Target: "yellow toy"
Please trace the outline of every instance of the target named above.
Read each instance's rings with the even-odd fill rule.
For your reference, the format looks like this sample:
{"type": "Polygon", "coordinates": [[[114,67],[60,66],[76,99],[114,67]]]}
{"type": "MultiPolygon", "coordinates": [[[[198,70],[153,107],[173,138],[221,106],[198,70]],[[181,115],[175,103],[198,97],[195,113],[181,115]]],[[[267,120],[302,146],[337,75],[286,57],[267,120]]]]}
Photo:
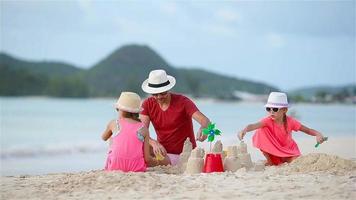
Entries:
{"type": "Polygon", "coordinates": [[[156,160],[160,161],[164,159],[164,157],[159,153],[158,153],[155,158],[156,160]]]}

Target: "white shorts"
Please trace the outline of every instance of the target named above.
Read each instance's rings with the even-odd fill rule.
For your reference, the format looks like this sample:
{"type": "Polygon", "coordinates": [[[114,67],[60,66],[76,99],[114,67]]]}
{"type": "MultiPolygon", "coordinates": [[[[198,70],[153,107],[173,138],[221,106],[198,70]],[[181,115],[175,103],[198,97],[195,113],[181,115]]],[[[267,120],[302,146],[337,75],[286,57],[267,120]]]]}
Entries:
{"type": "Polygon", "coordinates": [[[171,154],[167,153],[168,156],[170,160],[172,166],[174,166],[178,164],[179,160],[179,154],[171,154]]]}

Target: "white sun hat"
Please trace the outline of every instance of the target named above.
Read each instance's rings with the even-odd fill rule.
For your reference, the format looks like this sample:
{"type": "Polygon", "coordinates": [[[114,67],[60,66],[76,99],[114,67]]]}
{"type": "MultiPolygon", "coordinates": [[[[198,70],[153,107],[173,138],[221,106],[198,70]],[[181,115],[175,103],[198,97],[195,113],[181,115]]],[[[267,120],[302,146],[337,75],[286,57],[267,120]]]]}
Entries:
{"type": "Polygon", "coordinates": [[[152,94],[156,94],[164,92],[170,90],[175,85],[176,81],[174,77],[169,75],[168,76],[166,72],[167,71],[159,69],[161,70],[154,70],[149,73],[149,77],[142,83],[142,90],[147,93],[152,94]]]}
{"type": "Polygon", "coordinates": [[[268,103],[264,106],[267,107],[280,108],[289,107],[288,101],[287,99],[287,95],[285,93],[277,92],[271,92],[269,95],[267,102],[268,103]]]}
{"type": "Polygon", "coordinates": [[[138,113],[142,111],[143,110],[141,107],[141,99],[139,95],[135,93],[131,92],[122,92],[120,95],[120,96],[115,105],[116,108],[123,111],[134,113],[138,113]]]}

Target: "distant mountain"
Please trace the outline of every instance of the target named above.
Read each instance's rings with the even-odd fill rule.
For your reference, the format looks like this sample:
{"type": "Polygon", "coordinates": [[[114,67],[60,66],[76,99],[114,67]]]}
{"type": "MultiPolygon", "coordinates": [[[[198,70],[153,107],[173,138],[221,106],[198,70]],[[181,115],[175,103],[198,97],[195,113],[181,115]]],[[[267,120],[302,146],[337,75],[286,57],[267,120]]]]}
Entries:
{"type": "Polygon", "coordinates": [[[6,54],[0,52],[0,95],[5,96],[41,95],[63,97],[87,97],[89,94],[89,88],[82,78],[82,74],[84,70],[65,63],[55,62],[33,62],[20,60],[6,54]]]}
{"type": "Polygon", "coordinates": [[[166,70],[168,74],[173,75],[177,80],[177,84],[174,90],[178,92],[186,93],[200,97],[208,97],[231,98],[235,90],[247,91],[253,93],[263,94],[276,89],[265,84],[248,81],[222,75],[198,69],[184,69],[173,67],[158,54],[148,46],[136,45],[128,45],[120,48],[91,68],[88,72],[87,76],[89,84],[96,94],[105,95],[111,95],[123,90],[128,90],[143,94],[141,87],[142,82],[147,78],[150,71],[156,69],[162,69],[166,70]]]}
{"type": "Polygon", "coordinates": [[[207,97],[212,96],[220,98],[227,99],[234,98],[234,91],[245,91],[250,93],[259,94],[266,94],[272,91],[277,91],[278,89],[272,87],[262,83],[254,82],[245,80],[237,79],[237,78],[214,73],[199,69],[180,69],[178,71],[183,82],[188,91],[187,92],[195,96],[202,97],[207,97]]]}
{"type": "Polygon", "coordinates": [[[116,95],[119,91],[128,90],[143,94],[141,88],[142,81],[146,79],[150,71],[154,69],[164,69],[169,74],[178,75],[177,70],[169,65],[161,56],[147,46],[133,45],[128,45],[122,47],[115,51],[107,57],[100,61],[87,71],[87,80],[94,93],[103,96],[109,96],[116,95]]]}
{"type": "Polygon", "coordinates": [[[356,96],[356,84],[347,84],[349,85],[339,86],[338,87],[332,86],[327,86],[307,87],[301,88],[289,91],[288,94],[291,96],[297,97],[298,96],[304,99],[305,100],[309,101],[322,96],[336,96],[337,98],[341,96],[356,96]]]}
{"type": "Polygon", "coordinates": [[[163,69],[176,78],[177,82],[174,91],[192,95],[199,97],[210,97],[228,99],[234,98],[234,93],[236,90],[259,94],[267,94],[268,92],[278,90],[271,86],[261,83],[253,82],[210,72],[199,69],[191,69],[177,68],[171,65],[166,61],[157,53],[149,47],[144,45],[127,45],[118,49],[108,56],[100,61],[89,69],[82,69],[68,64],[56,62],[33,62],[20,60],[3,53],[0,54],[0,95],[34,95],[67,96],[81,97],[92,96],[116,96],[122,91],[132,91],[142,94],[141,85],[143,81],[147,78],[150,71],[154,69],[163,69]]]}
{"type": "Polygon", "coordinates": [[[56,76],[64,76],[71,75],[78,72],[83,71],[83,70],[77,67],[67,64],[59,62],[37,62],[20,60],[13,57],[9,55],[4,53],[0,53],[0,65],[1,67],[5,67],[5,66],[9,67],[13,70],[22,70],[20,69],[31,71],[31,73],[49,76],[51,77],[56,76]]]}

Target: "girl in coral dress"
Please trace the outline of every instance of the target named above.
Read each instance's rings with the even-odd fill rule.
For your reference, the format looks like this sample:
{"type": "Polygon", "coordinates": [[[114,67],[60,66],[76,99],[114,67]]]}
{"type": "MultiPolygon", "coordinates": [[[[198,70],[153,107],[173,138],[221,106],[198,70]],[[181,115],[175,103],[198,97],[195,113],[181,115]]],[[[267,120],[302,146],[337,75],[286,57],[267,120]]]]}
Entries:
{"type": "Polygon", "coordinates": [[[287,95],[285,93],[275,92],[271,92],[266,105],[265,106],[268,116],[256,123],[250,124],[238,133],[239,140],[242,140],[246,133],[257,129],[253,137],[253,146],[261,150],[267,161],[266,165],[278,165],[284,162],[290,162],[301,155],[298,146],[292,137],[291,131],[301,131],[309,135],[316,137],[317,142],[321,144],[324,140],[323,135],[319,132],[303,125],[295,119],[287,115],[288,107],[287,95]]]}

